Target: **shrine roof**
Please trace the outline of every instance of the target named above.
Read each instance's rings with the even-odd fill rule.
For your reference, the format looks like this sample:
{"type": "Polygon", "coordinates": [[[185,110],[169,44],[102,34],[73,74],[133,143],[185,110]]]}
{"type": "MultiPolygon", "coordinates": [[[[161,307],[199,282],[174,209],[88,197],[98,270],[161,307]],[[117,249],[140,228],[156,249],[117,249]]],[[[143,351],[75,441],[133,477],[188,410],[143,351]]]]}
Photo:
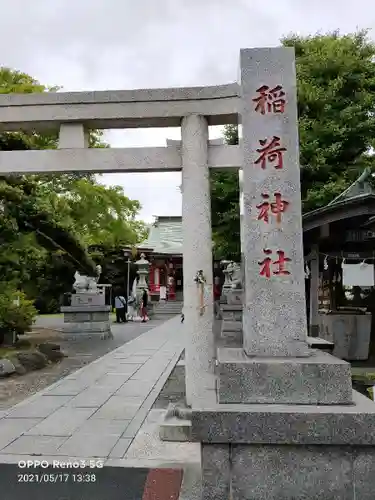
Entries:
{"type": "Polygon", "coordinates": [[[183,243],[182,230],[182,216],[156,216],[154,222],[150,227],[148,238],[137,246],[143,249],[152,251],[155,254],[176,255],[182,255],[182,247],[183,243]]]}
{"type": "Polygon", "coordinates": [[[303,230],[308,231],[319,226],[340,220],[358,216],[363,216],[367,215],[371,218],[375,213],[375,190],[370,180],[371,174],[371,169],[367,168],[356,181],[332,201],[325,206],[307,213],[303,215],[303,230]]]}
{"type": "Polygon", "coordinates": [[[338,202],[345,200],[350,200],[359,196],[370,194],[375,194],[375,190],[370,180],[372,173],[370,168],[366,168],[357,180],[344,191],[337,197],[327,205],[327,207],[333,205],[338,202]]]}

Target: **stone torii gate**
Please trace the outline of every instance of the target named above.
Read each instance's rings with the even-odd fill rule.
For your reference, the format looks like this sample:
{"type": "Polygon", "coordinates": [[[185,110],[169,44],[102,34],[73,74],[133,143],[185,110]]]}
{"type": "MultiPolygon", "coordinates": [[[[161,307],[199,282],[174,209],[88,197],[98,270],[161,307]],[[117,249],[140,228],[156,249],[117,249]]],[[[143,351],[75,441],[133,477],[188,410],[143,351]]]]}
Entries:
{"type": "Polygon", "coordinates": [[[308,346],[305,302],[295,63],[293,48],[241,49],[240,58],[240,83],[213,87],[72,93],[14,94],[0,95],[0,131],[59,131],[59,149],[54,151],[0,151],[0,173],[21,173],[81,171],[110,172],[128,171],[137,172],[182,170],[184,295],[187,402],[192,408],[192,437],[202,445],[203,500],[219,500],[311,498],[363,500],[373,498],[375,475],[375,403],[352,390],[350,365],[324,352],[312,349],[308,346]],[[212,295],[212,258],[209,168],[242,168],[241,241],[245,272],[245,289],[243,309],[243,348],[223,348],[214,353],[212,295]],[[87,149],[87,130],[91,129],[181,126],[182,144],[163,148],[87,149]],[[243,128],[240,147],[209,145],[208,125],[238,124],[243,128]],[[207,293],[203,305],[195,278],[202,276],[207,293]]]}
{"type": "Polygon", "coordinates": [[[22,174],[85,171],[101,173],[182,171],[183,227],[184,242],[183,249],[184,296],[185,325],[189,325],[189,335],[186,346],[186,382],[187,402],[191,405],[194,398],[200,398],[205,387],[213,384],[212,377],[214,352],[212,326],[212,256],[211,213],[209,183],[209,168],[228,169],[241,167],[241,155],[239,147],[208,142],[208,125],[237,124],[239,85],[234,84],[205,87],[109,91],[26,94],[0,94],[0,132],[20,131],[59,132],[58,150],[0,151],[0,173],[22,174]],[[88,147],[88,130],[94,129],[149,128],[152,127],[181,127],[182,142],[167,141],[167,147],[119,148],[97,149],[88,147]],[[205,314],[197,316],[197,288],[193,278],[199,269],[204,271],[207,292],[205,314]]]}

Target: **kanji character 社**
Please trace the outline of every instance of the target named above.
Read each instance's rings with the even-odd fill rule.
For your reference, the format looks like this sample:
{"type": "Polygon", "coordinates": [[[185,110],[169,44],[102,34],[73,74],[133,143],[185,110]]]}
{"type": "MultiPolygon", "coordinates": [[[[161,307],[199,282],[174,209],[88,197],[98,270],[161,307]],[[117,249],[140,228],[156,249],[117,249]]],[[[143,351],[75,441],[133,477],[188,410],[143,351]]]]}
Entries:
{"type": "Polygon", "coordinates": [[[257,263],[261,266],[259,274],[267,278],[271,278],[271,274],[276,275],[290,275],[290,273],[285,267],[285,263],[292,260],[289,258],[285,257],[285,252],[279,249],[276,253],[278,254],[278,259],[272,262],[272,258],[269,256],[272,254],[272,250],[268,249],[264,249],[263,251],[266,256],[263,261],[257,263]],[[276,266],[275,270],[271,270],[271,265],[276,266]]]}

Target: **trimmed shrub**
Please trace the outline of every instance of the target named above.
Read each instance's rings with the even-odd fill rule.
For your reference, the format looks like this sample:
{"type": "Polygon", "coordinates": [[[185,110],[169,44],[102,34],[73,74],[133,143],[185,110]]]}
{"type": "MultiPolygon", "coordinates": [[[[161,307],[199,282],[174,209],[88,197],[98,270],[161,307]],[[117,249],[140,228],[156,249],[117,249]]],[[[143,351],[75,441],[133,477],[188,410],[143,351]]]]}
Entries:
{"type": "Polygon", "coordinates": [[[23,292],[12,289],[5,288],[0,291],[0,343],[3,343],[5,335],[12,334],[17,341],[19,335],[23,335],[30,330],[38,311],[35,308],[32,301],[28,300],[23,292]]]}

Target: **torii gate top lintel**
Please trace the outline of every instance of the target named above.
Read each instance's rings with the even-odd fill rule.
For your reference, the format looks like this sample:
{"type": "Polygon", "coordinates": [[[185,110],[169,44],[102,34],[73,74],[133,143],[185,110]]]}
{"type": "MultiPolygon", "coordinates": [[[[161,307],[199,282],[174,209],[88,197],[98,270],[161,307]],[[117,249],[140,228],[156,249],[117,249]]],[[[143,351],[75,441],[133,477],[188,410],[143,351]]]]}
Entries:
{"type": "Polygon", "coordinates": [[[192,114],[199,114],[207,117],[209,125],[224,125],[230,123],[237,123],[239,87],[237,83],[216,86],[128,90],[117,90],[82,92],[49,92],[26,94],[0,94],[0,132],[24,130],[40,131],[51,130],[58,130],[62,123],[80,123],[91,129],[138,128],[161,127],[179,127],[182,117],[192,114]]]}

